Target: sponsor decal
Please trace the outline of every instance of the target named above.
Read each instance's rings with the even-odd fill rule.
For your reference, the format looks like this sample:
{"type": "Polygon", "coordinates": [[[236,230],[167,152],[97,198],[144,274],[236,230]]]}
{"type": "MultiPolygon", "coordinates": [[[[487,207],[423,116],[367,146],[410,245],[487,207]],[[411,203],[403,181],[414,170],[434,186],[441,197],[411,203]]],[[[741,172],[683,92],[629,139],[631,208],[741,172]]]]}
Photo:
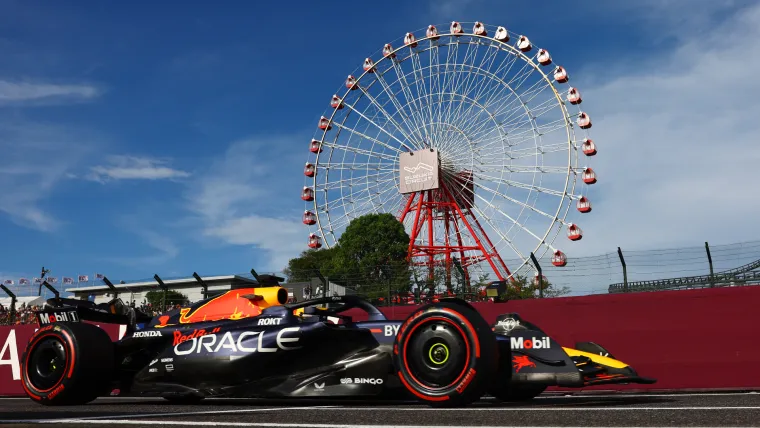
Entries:
{"type": "Polygon", "coordinates": [[[221,329],[218,327],[214,329],[209,333],[204,329],[197,329],[193,330],[193,332],[187,335],[183,335],[181,331],[175,330],[173,334],[174,335],[173,346],[176,346],[186,341],[194,339],[197,337],[203,336],[208,334],[212,334],[217,332],[221,329]]]}
{"type": "Polygon", "coordinates": [[[79,322],[80,320],[76,311],[63,311],[65,312],[42,313],[38,314],[39,323],[42,325],[50,324],[56,322],[79,322]]]}
{"type": "Polygon", "coordinates": [[[12,379],[16,381],[21,379],[20,373],[19,356],[16,340],[16,329],[11,329],[7,337],[0,350],[0,366],[8,365],[11,367],[12,379]]]}
{"type": "Polygon", "coordinates": [[[162,358],[160,361],[163,363],[172,362],[173,362],[173,358],[162,358]]]}
{"type": "Polygon", "coordinates": [[[153,337],[161,337],[163,336],[161,332],[157,331],[153,331],[147,330],[149,331],[138,331],[134,333],[133,333],[132,337],[134,338],[153,337]]]}
{"type": "Polygon", "coordinates": [[[282,318],[262,318],[264,319],[259,319],[257,325],[264,326],[280,325],[282,318]]]}
{"type": "Polygon", "coordinates": [[[508,318],[503,320],[498,321],[497,326],[501,327],[508,330],[511,330],[520,325],[519,321],[512,318],[508,318]]]}
{"type": "Polygon", "coordinates": [[[158,362],[158,359],[155,359],[151,361],[149,365],[150,366],[151,366],[158,362]]]}
{"type": "Polygon", "coordinates": [[[341,384],[363,384],[382,385],[385,381],[381,378],[341,378],[340,380],[341,384]]]}
{"type": "Polygon", "coordinates": [[[517,374],[521,369],[526,368],[535,368],[536,364],[530,360],[528,356],[524,355],[514,355],[513,358],[513,367],[517,374]]]}
{"type": "Polygon", "coordinates": [[[168,372],[172,372],[174,369],[173,364],[166,364],[165,366],[165,370],[168,372]]]}
{"type": "Polygon", "coordinates": [[[149,371],[151,373],[157,373],[158,371],[158,369],[156,368],[150,368],[149,371]]]}
{"type": "Polygon", "coordinates": [[[300,332],[300,327],[290,327],[278,331],[274,342],[275,347],[265,347],[264,342],[264,332],[253,332],[247,331],[241,332],[238,336],[236,341],[231,332],[227,331],[224,335],[210,334],[199,335],[188,340],[175,345],[174,349],[175,355],[186,355],[194,353],[200,353],[204,350],[209,353],[216,353],[223,349],[227,349],[235,353],[240,352],[246,353],[263,352],[267,352],[272,353],[281,350],[285,351],[290,350],[299,349],[301,346],[292,346],[287,344],[292,343],[296,343],[301,339],[298,337],[288,337],[300,332]],[[256,346],[251,346],[253,341],[246,342],[246,338],[259,336],[256,346]],[[190,346],[184,346],[180,349],[182,344],[186,344],[190,346]]]}
{"type": "Polygon", "coordinates": [[[396,336],[398,333],[400,326],[401,325],[385,325],[384,328],[384,336],[396,336]]]}
{"type": "Polygon", "coordinates": [[[510,339],[511,349],[549,349],[551,345],[549,337],[545,337],[541,338],[532,337],[532,339],[525,339],[522,337],[511,337],[510,339]]]}
{"type": "Polygon", "coordinates": [[[317,391],[321,391],[324,390],[325,382],[321,383],[314,383],[314,387],[317,391]]]}

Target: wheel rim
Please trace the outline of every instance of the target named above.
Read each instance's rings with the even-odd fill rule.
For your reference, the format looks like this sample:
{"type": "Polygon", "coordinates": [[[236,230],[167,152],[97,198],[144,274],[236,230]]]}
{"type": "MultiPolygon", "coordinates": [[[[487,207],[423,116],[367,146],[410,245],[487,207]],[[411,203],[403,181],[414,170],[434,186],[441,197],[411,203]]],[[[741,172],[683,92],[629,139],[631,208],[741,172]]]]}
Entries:
{"type": "Polygon", "coordinates": [[[29,380],[33,387],[42,391],[51,389],[57,385],[63,377],[65,372],[67,355],[64,345],[58,338],[49,338],[42,340],[33,351],[29,359],[29,363],[26,369],[29,380]]]}
{"type": "Polygon", "coordinates": [[[433,364],[440,365],[446,363],[449,357],[450,352],[448,347],[443,343],[438,342],[433,345],[429,347],[429,351],[428,355],[430,360],[433,364]]]}
{"type": "Polygon", "coordinates": [[[410,333],[407,343],[406,352],[408,369],[414,380],[422,386],[431,389],[445,389],[458,381],[466,369],[469,359],[464,351],[467,347],[467,339],[459,328],[450,321],[445,319],[437,319],[425,323],[410,333]]]}

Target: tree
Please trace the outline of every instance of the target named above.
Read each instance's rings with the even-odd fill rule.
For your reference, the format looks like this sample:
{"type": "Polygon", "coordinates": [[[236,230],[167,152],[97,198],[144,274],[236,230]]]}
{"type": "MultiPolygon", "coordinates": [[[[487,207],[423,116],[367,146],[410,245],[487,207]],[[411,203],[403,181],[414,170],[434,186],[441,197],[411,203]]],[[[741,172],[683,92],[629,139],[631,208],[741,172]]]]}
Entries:
{"type": "Polygon", "coordinates": [[[289,260],[288,265],[283,272],[290,282],[308,281],[317,276],[316,272],[327,272],[330,268],[334,254],[334,249],[309,249],[301,253],[300,256],[289,260]]]}
{"type": "MultiPolygon", "coordinates": [[[[173,290],[167,290],[166,295],[166,305],[174,305],[178,304],[182,305],[186,304],[189,300],[187,296],[177,291],[173,290]]],[[[163,290],[153,290],[146,293],[145,298],[149,304],[154,307],[162,307],[164,293],[163,290]]]]}
{"type": "Polygon", "coordinates": [[[388,297],[391,291],[408,291],[411,285],[411,272],[407,259],[408,247],[410,239],[403,226],[392,214],[368,214],[352,220],[340,238],[326,276],[350,287],[354,287],[369,298],[388,297]]]}
{"type": "Polygon", "coordinates": [[[304,251],[297,257],[290,260],[284,272],[289,281],[308,281],[319,273],[330,281],[355,289],[368,298],[388,297],[393,292],[408,291],[412,284],[412,273],[406,258],[410,239],[402,224],[392,214],[367,214],[351,221],[335,246],[329,249],[311,249],[304,251]]]}
{"type": "MultiPolygon", "coordinates": [[[[504,297],[513,300],[536,298],[539,297],[539,285],[533,280],[529,281],[527,277],[518,275],[514,275],[508,286],[504,297]]],[[[543,289],[543,297],[556,297],[567,294],[572,290],[568,287],[563,287],[560,289],[555,288],[545,277],[541,282],[543,289]]]]}

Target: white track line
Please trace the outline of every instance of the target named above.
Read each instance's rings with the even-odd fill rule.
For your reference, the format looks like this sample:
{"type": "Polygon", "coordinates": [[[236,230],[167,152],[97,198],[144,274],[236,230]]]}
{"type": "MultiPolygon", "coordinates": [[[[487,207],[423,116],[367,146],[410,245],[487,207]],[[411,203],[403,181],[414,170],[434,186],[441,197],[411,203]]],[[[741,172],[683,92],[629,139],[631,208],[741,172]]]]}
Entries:
{"type": "MultiPolygon", "coordinates": [[[[46,422],[30,422],[33,423],[46,423],[61,424],[65,423],[69,424],[73,423],[84,424],[105,423],[117,425],[135,425],[148,423],[159,426],[164,425],[175,426],[217,426],[221,425],[226,426],[255,427],[278,428],[451,428],[451,425],[445,426],[421,425],[355,425],[316,424],[310,423],[299,424],[297,423],[266,423],[244,422],[212,422],[172,421],[152,420],[148,421],[108,420],[92,421],[76,419],[63,419],[46,422]]],[[[457,428],[505,428],[509,427],[508,425],[496,426],[464,426],[458,425],[457,428]]],[[[522,426],[519,428],[546,428],[544,427],[530,427],[522,426]]],[[[29,421],[20,420],[21,423],[25,422],[30,423],[29,421]]],[[[595,427],[598,428],[614,428],[612,427],[595,427]]],[[[577,428],[575,427],[564,427],[567,428],[577,428]]],[[[588,428],[586,427],[576,427],[579,428],[588,428]]]]}
{"type": "MultiPolygon", "coordinates": [[[[328,406],[315,406],[313,407],[294,407],[220,410],[189,412],[177,412],[131,415],[88,417],[69,419],[0,420],[0,424],[19,423],[52,424],[66,423],[135,424],[158,424],[173,425],[182,424],[203,426],[224,424],[229,425],[235,425],[231,422],[203,422],[189,421],[133,420],[149,417],[165,417],[169,416],[178,417],[201,415],[256,413],[296,410],[329,410],[342,412],[353,411],[376,411],[381,410],[398,411],[477,412],[481,411],[492,412],[561,412],[565,411],[582,412],[593,411],[597,412],[628,411],[721,410],[760,410],[760,406],[721,406],[699,407],[695,406],[685,407],[600,407],[596,408],[588,407],[506,407],[456,408],[451,409],[422,407],[415,408],[393,407],[350,407],[328,406]],[[121,419],[107,419],[109,418],[123,418],[121,419]]],[[[298,424],[279,424],[251,423],[251,425],[239,425],[243,426],[302,427],[318,427],[353,428],[357,427],[374,428],[384,428],[384,425],[332,425],[298,424]]],[[[402,428],[415,428],[415,426],[403,425],[402,428]]]]}
{"type": "MultiPolygon", "coordinates": [[[[154,417],[163,417],[172,416],[177,417],[203,415],[211,415],[235,413],[235,414],[272,412],[296,410],[315,410],[328,407],[340,408],[337,406],[305,406],[303,407],[289,407],[267,408],[256,408],[254,409],[240,408],[228,410],[215,410],[187,412],[172,412],[141,414],[130,414],[102,416],[87,417],[72,419],[67,419],[73,421],[98,421],[98,423],[106,423],[101,421],[111,418],[123,418],[126,420],[137,418],[154,417]]],[[[58,423],[58,419],[52,420],[46,419],[28,420],[29,423],[58,423]]],[[[0,420],[0,424],[9,423],[7,420],[0,420]]],[[[12,423],[20,423],[17,420],[12,423]]]]}
{"type": "MultiPolygon", "coordinates": [[[[549,394],[536,397],[535,399],[570,398],[594,398],[613,397],[617,398],[636,397],[686,397],[709,396],[730,396],[753,395],[760,395],[760,391],[746,391],[748,392],[685,393],[592,393],[569,393],[553,392],[549,394]]],[[[130,397],[128,396],[105,396],[97,398],[100,400],[153,400],[162,401],[161,397],[139,396],[130,397]]],[[[253,401],[258,399],[250,398],[225,397],[223,398],[207,398],[204,400],[213,401],[253,401]]],[[[27,397],[0,397],[0,401],[7,400],[32,400],[27,397]]],[[[291,400],[298,400],[296,397],[291,400]]],[[[340,401],[339,398],[334,401],[340,401]]]]}
{"type": "Polygon", "coordinates": [[[543,407],[486,407],[452,408],[414,407],[394,407],[390,406],[362,407],[324,406],[310,408],[309,410],[328,410],[344,412],[351,411],[376,411],[381,410],[418,412],[423,411],[446,412],[463,412],[484,411],[488,412],[509,411],[527,411],[531,412],[538,411],[635,411],[658,410],[760,410],[760,406],[684,406],[662,407],[635,407],[631,406],[621,407],[563,407],[559,406],[543,407]]]}
{"type": "Polygon", "coordinates": [[[592,394],[594,393],[568,394],[556,393],[538,396],[536,399],[565,398],[583,398],[606,397],[624,398],[631,397],[686,397],[709,396],[729,396],[752,395],[760,395],[760,393],[756,391],[750,391],[746,392],[718,393],[634,393],[606,393],[592,394]]]}

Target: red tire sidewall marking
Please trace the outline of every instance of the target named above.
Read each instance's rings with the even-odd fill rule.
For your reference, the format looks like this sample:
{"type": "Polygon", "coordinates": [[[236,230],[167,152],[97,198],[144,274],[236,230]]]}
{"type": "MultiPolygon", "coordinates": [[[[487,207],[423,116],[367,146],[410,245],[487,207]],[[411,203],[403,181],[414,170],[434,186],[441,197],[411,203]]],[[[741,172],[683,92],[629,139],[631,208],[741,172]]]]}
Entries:
{"type": "Polygon", "coordinates": [[[465,375],[468,371],[469,364],[471,359],[470,352],[470,346],[469,339],[463,330],[455,321],[445,317],[439,316],[433,316],[412,327],[405,337],[401,349],[404,367],[408,367],[407,358],[407,345],[410,338],[413,333],[418,327],[422,326],[431,321],[440,320],[448,323],[454,326],[459,331],[465,342],[467,358],[463,369],[455,381],[444,387],[434,388],[425,385],[421,382],[407,369],[407,374],[410,379],[422,387],[434,391],[439,391],[450,387],[458,383],[465,375]]]}
{"type": "Polygon", "coordinates": [[[480,352],[480,345],[476,329],[473,326],[466,317],[465,317],[460,313],[454,310],[447,308],[443,308],[442,310],[451,314],[457,316],[464,322],[467,327],[472,333],[474,339],[474,343],[475,353],[476,358],[480,358],[481,353],[480,352]]]}
{"type": "Polygon", "coordinates": [[[57,387],[63,382],[64,378],[71,378],[73,373],[75,352],[70,335],[61,329],[62,336],[66,336],[62,339],[66,356],[66,366],[68,366],[68,377],[66,374],[66,368],[56,383],[50,388],[43,390],[36,388],[26,374],[29,366],[29,359],[36,345],[43,339],[47,337],[52,337],[61,340],[61,338],[58,334],[51,332],[47,332],[33,339],[32,343],[28,347],[29,351],[26,355],[24,362],[24,371],[22,375],[24,378],[22,384],[26,392],[30,395],[40,398],[37,394],[44,394],[51,391],[57,387]]]}

